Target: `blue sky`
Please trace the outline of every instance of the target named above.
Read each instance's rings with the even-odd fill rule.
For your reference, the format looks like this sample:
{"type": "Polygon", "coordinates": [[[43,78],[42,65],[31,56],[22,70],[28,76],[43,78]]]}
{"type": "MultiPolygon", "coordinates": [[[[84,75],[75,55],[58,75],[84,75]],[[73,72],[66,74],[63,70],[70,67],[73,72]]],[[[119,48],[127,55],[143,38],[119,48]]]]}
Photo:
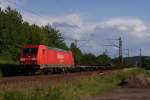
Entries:
{"type": "Polygon", "coordinates": [[[24,6],[26,8],[31,9],[41,14],[52,16],[59,16],[70,13],[79,13],[84,14],[90,17],[90,20],[101,20],[113,17],[132,16],[134,16],[148,20],[149,16],[150,16],[149,12],[150,8],[149,6],[150,2],[149,0],[28,0],[24,3],[20,5],[24,6]],[[149,15],[144,15],[147,14],[149,15]]]}
{"type": "MultiPolygon", "coordinates": [[[[88,42],[80,41],[77,45],[85,52],[91,52],[96,54],[100,54],[107,48],[109,52],[109,55],[113,56],[117,56],[117,48],[111,47],[104,47],[105,44],[117,43],[116,41],[108,40],[114,38],[122,37],[123,41],[124,57],[126,52],[125,49],[130,48],[130,56],[139,55],[139,49],[142,48],[142,55],[150,55],[150,45],[149,47],[150,39],[150,4],[150,0],[0,0],[0,7],[4,9],[9,5],[13,8],[17,9],[22,15],[24,20],[29,22],[30,24],[45,25],[49,24],[56,28],[60,30],[63,36],[66,37],[81,40],[89,40],[88,42]]],[[[66,39],[66,41],[69,46],[70,41],[66,39]]]]}

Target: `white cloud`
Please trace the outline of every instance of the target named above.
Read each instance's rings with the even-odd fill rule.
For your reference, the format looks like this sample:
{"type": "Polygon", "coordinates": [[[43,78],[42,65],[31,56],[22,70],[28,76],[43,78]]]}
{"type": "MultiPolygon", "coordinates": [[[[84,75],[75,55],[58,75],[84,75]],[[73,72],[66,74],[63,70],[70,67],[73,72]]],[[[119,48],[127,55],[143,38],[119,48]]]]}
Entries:
{"type": "MultiPolygon", "coordinates": [[[[62,16],[53,17],[49,16],[38,16],[34,14],[32,14],[28,12],[24,12],[23,15],[24,20],[28,21],[28,22],[33,24],[44,25],[50,24],[54,27],[60,29],[65,35],[76,39],[85,38],[91,34],[92,33],[96,31],[94,30],[106,31],[111,30],[109,31],[114,31],[122,33],[125,33],[130,36],[138,38],[144,38],[148,36],[150,36],[149,34],[150,28],[145,22],[135,17],[136,18],[132,17],[114,18],[92,24],[88,20],[88,22],[83,19],[86,19],[82,16],[78,14],[70,14],[62,16]]],[[[101,34],[100,32],[99,34],[101,34]]]]}
{"type": "Polygon", "coordinates": [[[146,32],[150,29],[149,28],[144,21],[141,20],[137,18],[132,18],[127,17],[123,18],[113,18],[103,22],[100,22],[99,25],[96,26],[96,29],[109,30],[115,30],[119,32],[125,32],[129,34],[139,38],[143,38],[147,36],[148,35],[150,35],[146,32]]]}
{"type": "Polygon", "coordinates": [[[10,3],[6,0],[0,0],[0,7],[3,9],[7,8],[9,6],[14,6],[14,5],[10,3]]]}
{"type": "Polygon", "coordinates": [[[0,0],[0,8],[5,9],[9,6],[12,8],[16,8],[16,4],[21,1],[24,1],[22,0],[0,0]]]}
{"type": "Polygon", "coordinates": [[[27,21],[31,24],[37,24],[41,26],[41,25],[45,25],[49,24],[53,27],[57,28],[58,29],[68,37],[70,37],[74,39],[79,39],[83,37],[86,37],[84,36],[88,34],[85,34],[91,31],[92,31],[92,27],[88,24],[90,23],[85,23],[84,19],[81,15],[77,14],[70,14],[62,16],[41,16],[37,15],[27,12],[24,11],[23,13],[22,11],[23,19],[27,21]]]}

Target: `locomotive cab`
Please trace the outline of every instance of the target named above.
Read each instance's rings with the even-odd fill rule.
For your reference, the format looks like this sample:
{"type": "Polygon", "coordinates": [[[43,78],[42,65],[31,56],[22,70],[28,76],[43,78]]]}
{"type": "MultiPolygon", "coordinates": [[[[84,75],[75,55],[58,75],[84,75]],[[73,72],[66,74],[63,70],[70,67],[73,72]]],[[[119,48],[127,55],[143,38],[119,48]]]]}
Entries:
{"type": "Polygon", "coordinates": [[[37,63],[37,57],[38,47],[23,47],[21,53],[20,60],[20,64],[23,65],[36,65],[37,63]]]}

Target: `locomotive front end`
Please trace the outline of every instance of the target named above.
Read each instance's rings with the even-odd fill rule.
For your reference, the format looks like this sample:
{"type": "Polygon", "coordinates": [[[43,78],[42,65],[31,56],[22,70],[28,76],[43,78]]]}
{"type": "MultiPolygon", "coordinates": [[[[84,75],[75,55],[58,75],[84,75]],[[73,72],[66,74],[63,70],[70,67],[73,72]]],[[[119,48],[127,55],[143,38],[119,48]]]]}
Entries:
{"type": "Polygon", "coordinates": [[[20,61],[19,59],[20,63],[20,64],[23,68],[32,69],[37,69],[38,67],[37,63],[37,59],[38,47],[36,46],[25,46],[27,47],[23,47],[21,51],[20,61]]]}

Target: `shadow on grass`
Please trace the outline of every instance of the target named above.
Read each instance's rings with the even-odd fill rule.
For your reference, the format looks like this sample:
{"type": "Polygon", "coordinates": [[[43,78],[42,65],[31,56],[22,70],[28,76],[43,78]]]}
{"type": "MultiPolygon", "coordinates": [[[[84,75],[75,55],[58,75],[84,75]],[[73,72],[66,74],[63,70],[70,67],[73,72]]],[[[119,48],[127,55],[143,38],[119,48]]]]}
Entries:
{"type": "Polygon", "coordinates": [[[18,76],[25,75],[25,71],[24,73],[23,71],[18,64],[0,64],[0,73],[2,77],[13,76],[18,76]]]}

